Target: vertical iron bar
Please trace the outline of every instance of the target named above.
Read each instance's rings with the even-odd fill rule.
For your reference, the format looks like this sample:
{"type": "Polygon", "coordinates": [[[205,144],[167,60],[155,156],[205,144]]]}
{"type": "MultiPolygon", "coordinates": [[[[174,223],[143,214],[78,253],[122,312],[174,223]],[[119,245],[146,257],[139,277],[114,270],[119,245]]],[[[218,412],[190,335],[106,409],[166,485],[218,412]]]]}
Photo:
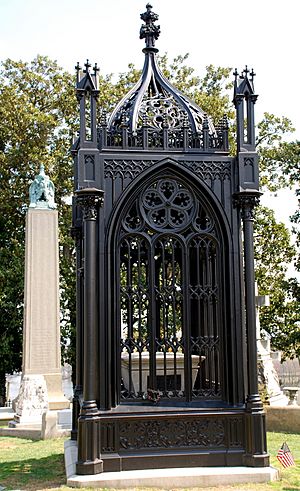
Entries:
{"type": "Polygon", "coordinates": [[[192,399],[192,389],[191,356],[191,332],[190,319],[191,319],[189,306],[188,302],[189,296],[189,288],[190,278],[188,265],[189,259],[189,253],[186,243],[183,248],[181,245],[181,266],[182,288],[182,329],[184,341],[184,382],[186,402],[190,402],[192,399]]]}
{"type": "MultiPolygon", "coordinates": [[[[172,302],[171,306],[172,314],[172,325],[170,330],[169,339],[173,336],[176,340],[177,345],[177,326],[176,321],[177,323],[176,304],[176,297],[177,293],[176,289],[178,278],[177,280],[176,270],[177,264],[175,256],[174,244],[173,242],[172,253],[172,302]]],[[[177,393],[177,359],[178,347],[175,348],[173,343],[172,351],[173,355],[174,377],[174,395],[178,394],[177,393]]],[[[180,279],[180,275],[179,276],[180,279]]]]}
{"type": "Polygon", "coordinates": [[[149,137],[149,133],[148,128],[147,126],[143,126],[142,131],[142,140],[143,148],[144,150],[148,150],[149,142],[148,143],[149,137]]]}
{"type": "Polygon", "coordinates": [[[213,342],[212,329],[212,319],[211,312],[212,304],[211,306],[212,282],[211,259],[211,240],[207,245],[207,285],[208,289],[207,308],[207,315],[208,313],[207,320],[208,326],[209,348],[209,386],[211,393],[213,389],[213,376],[214,372],[213,367],[213,345],[212,340],[213,342]]]}
{"type": "Polygon", "coordinates": [[[132,252],[132,239],[131,237],[128,241],[128,259],[127,280],[128,301],[128,338],[132,340],[133,334],[133,325],[132,304],[132,252]]]}
{"type": "Polygon", "coordinates": [[[116,323],[116,327],[115,340],[114,347],[115,351],[118,355],[115,362],[115,372],[114,376],[115,390],[115,396],[116,404],[120,404],[121,394],[121,361],[123,350],[124,335],[122,325],[122,307],[126,309],[127,305],[126,298],[124,298],[125,293],[126,289],[123,283],[122,272],[122,263],[124,266],[125,262],[126,253],[123,252],[125,248],[124,245],[125,241],[123,240],[120,245],[118,251],[114,272],[114,278],[118,278],[117,283],[114,287],[116,292],[115,303],[118,307],[118,309],[112,309],[112,316],[116,323]]]}
{"type": "Polygon", "coordinates": [[[149,348],[149,382],[150,388],[155,389],[156,387],[156,332],[157,328],[156,307],[156,295],[155,282],[158,281],[159,283],[159,278],[155,276],[156,271],[155,264],[155,253],[156,245],[152,243],[149,249],[149,273],[150,295],[150,328],[149,335],[150,333],[149,348]]]}
{"type": "Polygon", "coordinates": [[[141,268],[141,238],[138,241],[138,247],[137,270],[137,283],[138,305],[138,336],[137,340],[139,347],[138,351],[139,359],[138,368],[139,366],[139,388],[138,393],[142,394],[142,368],[143,370],[142,361],[142,336],[141,332],[142,326],[142,307],[143,309],[142,302],[142,280],[141,275],[142,277],[141,268]]]}
{"type": "Polygon", "coordinates": [[[163,149],[166,150],[168,149],[168,132],[169,132],[168,128],[164,127],[163,130],[163,149]]]}

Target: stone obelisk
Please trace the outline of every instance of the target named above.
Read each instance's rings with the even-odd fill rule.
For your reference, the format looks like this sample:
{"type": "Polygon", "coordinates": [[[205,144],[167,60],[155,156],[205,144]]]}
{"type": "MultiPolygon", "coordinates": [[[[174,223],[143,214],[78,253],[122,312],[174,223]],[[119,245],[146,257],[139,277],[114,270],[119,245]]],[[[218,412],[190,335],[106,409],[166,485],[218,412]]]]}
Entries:
{"type": "Polygon", "coordinates": [[[25,275],[24,309],[23,346],[23,360],[21,385],[16,405],[15,422],[22,424],[41,424],[43,411],[64,409],[69,407],[69,402],[64,396],[62,390],[59,308],[59,276],[58,253],[58,215],[54,198],[54,185],[44,171],[42,164],[39,172],[29,189],[30,203],[26,218],[25,275]]]}

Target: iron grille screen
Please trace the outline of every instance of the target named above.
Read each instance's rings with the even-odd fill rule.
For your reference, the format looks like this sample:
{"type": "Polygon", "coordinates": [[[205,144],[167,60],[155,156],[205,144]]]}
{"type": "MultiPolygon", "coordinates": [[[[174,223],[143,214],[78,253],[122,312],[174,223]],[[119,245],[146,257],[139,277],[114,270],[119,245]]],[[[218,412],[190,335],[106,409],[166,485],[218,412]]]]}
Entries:
{"type": "Polygon", "coordinates": [[[118,290],[119,306],[117,313],[120,336],[121,378],[121,400],[141,400],[149,397],[149,392],[155,392],[163,399],[221,399],[220,345],[222,293],[221,288],[222,266],[219,234],[215,223],[191,188],[175,178],[162,178],[154,181],[143,190],[125,212],[119,236],[118,259],[118,290]]]}

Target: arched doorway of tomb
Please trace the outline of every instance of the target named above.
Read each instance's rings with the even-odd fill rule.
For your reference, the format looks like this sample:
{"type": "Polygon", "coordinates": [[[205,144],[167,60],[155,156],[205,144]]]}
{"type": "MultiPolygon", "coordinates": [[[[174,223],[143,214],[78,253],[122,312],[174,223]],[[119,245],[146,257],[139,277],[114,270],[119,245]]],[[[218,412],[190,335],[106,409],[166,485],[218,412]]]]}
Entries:
{"type": "Polygon", "coordinates": [[[149,172],[132,184],[117,205],[111,225],[110,249],[112,258],[111,283],[113,289],[111,308],[114,377],[117,403],[159,402],[165,404],[187,403],[200,405],[207,401],[220,401],[228,399],[228,342],[230,338],[230,315],[229,246],[228,233],[220,212],[204,187],[191,175],[167,163],[155,171],[149,172]]]}

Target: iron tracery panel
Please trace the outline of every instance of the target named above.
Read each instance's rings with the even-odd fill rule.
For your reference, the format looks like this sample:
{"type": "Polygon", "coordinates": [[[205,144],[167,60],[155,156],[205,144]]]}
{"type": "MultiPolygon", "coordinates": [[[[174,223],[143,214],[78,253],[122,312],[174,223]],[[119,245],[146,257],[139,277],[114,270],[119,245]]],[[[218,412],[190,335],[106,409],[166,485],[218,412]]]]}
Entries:
{"type": "Polygon", "coordinates": [[[190,185],[175,177],[161,176],[145,186],[125,211],[119,231],[116,286],[119,305],[116,310],[116,317],[120,338],[121,401],[149,399],[156,402],[160,399],[190,401],[200,399],[222,399],[222,378],[220,357],[222,336],[225,321],[222,315],[223,290],[222,285],[223,272],[222,239],[218,225],[190,185]]]}

